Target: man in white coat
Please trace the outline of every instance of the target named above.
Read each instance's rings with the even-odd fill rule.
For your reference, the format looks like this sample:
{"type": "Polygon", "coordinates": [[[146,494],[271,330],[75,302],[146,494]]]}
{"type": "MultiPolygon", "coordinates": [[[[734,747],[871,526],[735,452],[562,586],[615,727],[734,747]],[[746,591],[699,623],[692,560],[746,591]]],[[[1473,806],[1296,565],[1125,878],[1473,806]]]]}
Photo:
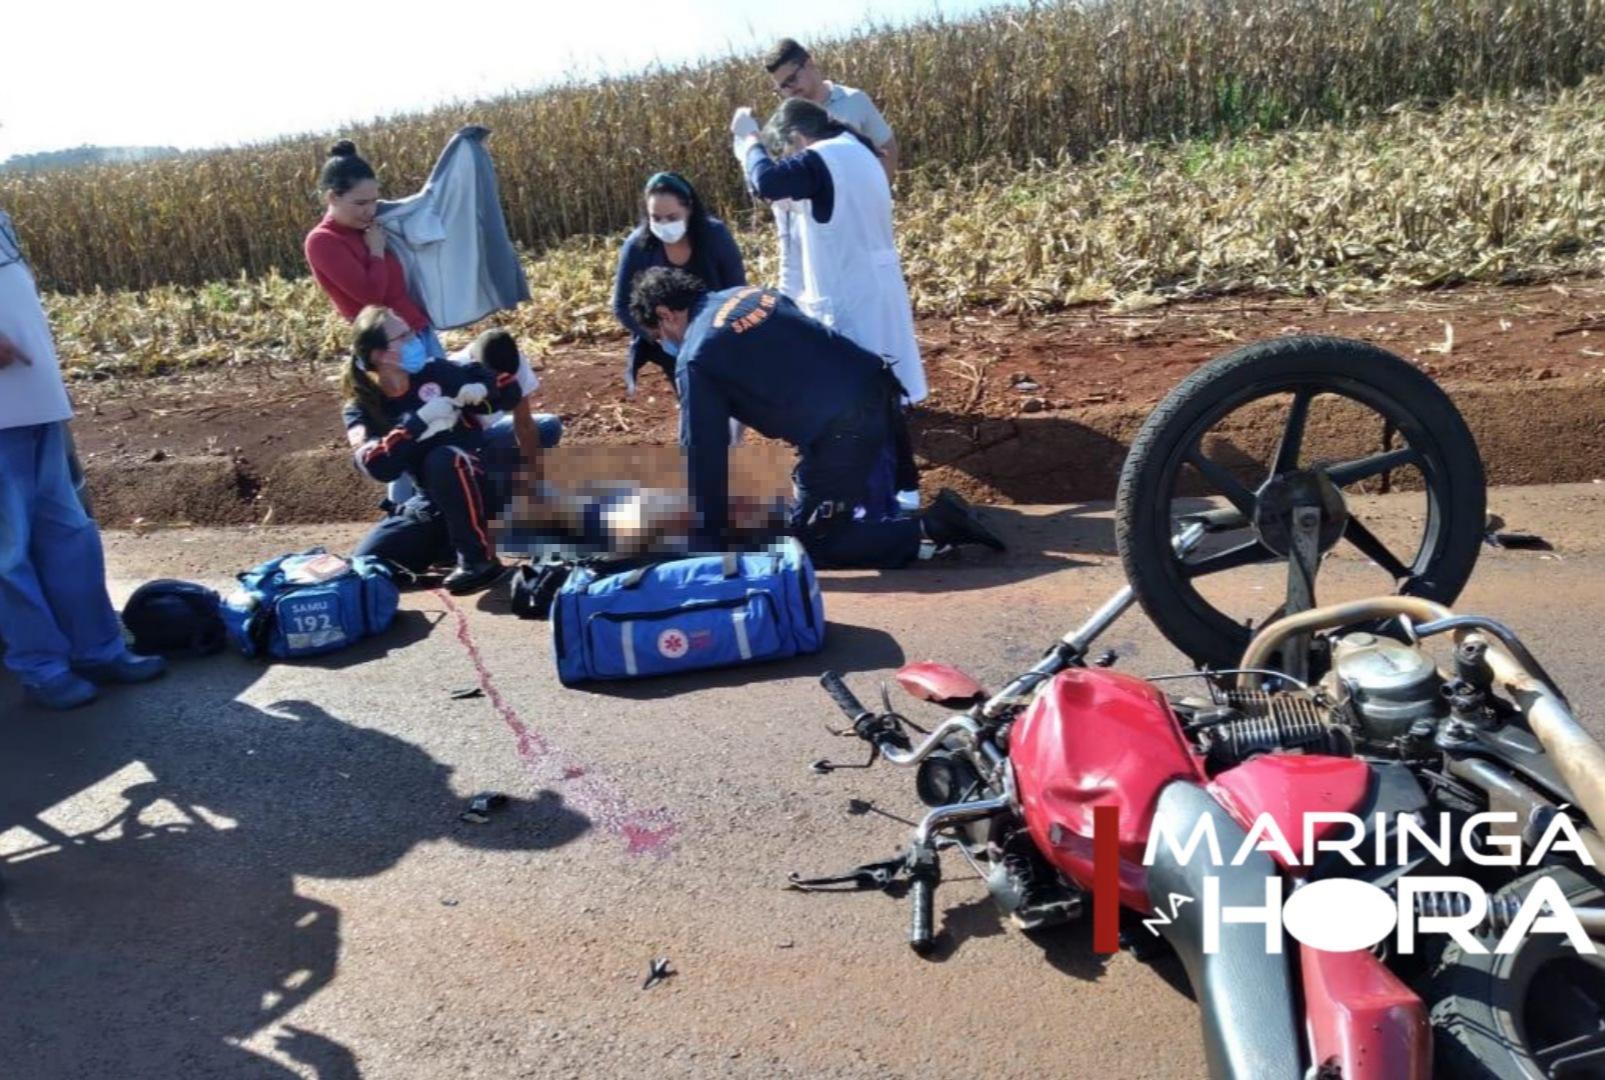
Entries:
{"type": "MultiPolygon", "coordinates": [[[[851,128],[871,142],[890,184],[895,178],[899,152],[894,133],[868,94],[861,90],[824,78],[808,50],[790,37],[781,39],[765,58],[764,65],[778,93],[784,98],[801,98],[821,107],[835,120],[851,128]]],[[[779,260],[778,287],[786,295],[797,301],[802,293],[798,229],[809,209],[806,203],[785,199],[772,203],[777,228],[779,260]]]]}

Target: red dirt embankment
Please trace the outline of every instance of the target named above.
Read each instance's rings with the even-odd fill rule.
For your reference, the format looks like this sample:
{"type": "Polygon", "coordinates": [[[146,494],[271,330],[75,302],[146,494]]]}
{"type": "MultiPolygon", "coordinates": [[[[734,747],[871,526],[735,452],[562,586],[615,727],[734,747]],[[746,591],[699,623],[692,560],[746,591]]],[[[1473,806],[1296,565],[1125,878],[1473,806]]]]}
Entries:
{"type": "MultiPolygon", "coordinates": [[[[1367,340],[1408,358],[1444,384],[1469,418],[1494,483],[1568,482],[1605,476],[1605,288],[1595,281],[1558,285],[1409,294],[1350,304],[1321,300],[1226,298],[1123,312],[1091,307],[1027,323],[977,314],[920,321],[919,332],[933,394],[915,413],[918,447],[930,486],[948,484],[982,500],[1044,503],[1110,497],[1126,445],[1152,405],[1197,365],[1248,342],[1295,332],[1333,334],[1367,340]]],[[[146,380],[73,384],[80,412],[75,429],[103,522],[245,523],[340,520],[372,516],[377,490],[354,475],[345,456],[334,364],[226,369],[146,380]]],[[[669,385],[652,373],[634,400],[623,393],[623,342],[560,347],[543,358],[542,408],[564,416],[567,445],[670,444],[675,434],[675,404],[669,385]]]]}

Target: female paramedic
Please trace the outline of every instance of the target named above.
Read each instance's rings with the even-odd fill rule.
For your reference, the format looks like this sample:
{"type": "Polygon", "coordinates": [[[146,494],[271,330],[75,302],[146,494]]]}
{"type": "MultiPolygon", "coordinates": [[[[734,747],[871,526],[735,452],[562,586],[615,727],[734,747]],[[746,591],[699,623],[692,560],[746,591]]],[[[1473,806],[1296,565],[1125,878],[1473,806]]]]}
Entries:
{"type": "Polygon", "coordinates": [[[620,252],[613,295],[613,310],[619,324],[632,335],[625,381],[633,393],[640,368],[650,363],[662,369],[672,385],[675,379],[675,358],[637,324],[630,312],[631,287],[639,274],[649,268],[666,266],[686,269],[715,291],[747,283],[740,251],[725,223],[709,215],[694,187],[683,177],[670,171],[652,174],[643,190],[643,220],[626,240],[620,252]]]}
{"type": "MultiPolygon", "coordinates": [[[[409,293],[402,264],[394,251],[388,250],[384,231],[376,221],[380,190],[374,171],[348,139],[335,143],[319,174],[318,185],[326,206],[325,216],[305,238],[304,253],[314,277],[341,315],[350,322],[369,306],[382,306],[395,314],[415,336],[426,359],[444,359],[448,356],[428,315],[409,293]]],[[[510,416],[497,421],[509,427],[509,437],[514,437],[526,460],[532,460],[541,448],[556,445],[562,426],[557,416],[533,414],[528,401],[538,384],[533,372],[521,357],[517,376],[522,392],[510,416]]],[[[391,500],[399,506],[413,491],[405,481],[391,486],[391,500]]]]}
{"type": "Polygon", "coordinates": [[[453,557],[457,566],[443,581],[452,594],[472,593],[491,584],[503,571],[490,536],[490,521],[507,496],[518,453],[507,441],[490,438],[479,422],[480,416],[511,407],[521,394],[515,373],[517,347],[504,331],[490,331],[477,341],[467,362],[429,358],[420,335],[398,314],[382,306],[364,308],[355,320],[353,348],[342,380],[346,399],[343,417],[358,468],[371,478],[386,483],[408,474],[419,490],[364,538],[354,554],[378,557],[412,575],[453,557]]]}

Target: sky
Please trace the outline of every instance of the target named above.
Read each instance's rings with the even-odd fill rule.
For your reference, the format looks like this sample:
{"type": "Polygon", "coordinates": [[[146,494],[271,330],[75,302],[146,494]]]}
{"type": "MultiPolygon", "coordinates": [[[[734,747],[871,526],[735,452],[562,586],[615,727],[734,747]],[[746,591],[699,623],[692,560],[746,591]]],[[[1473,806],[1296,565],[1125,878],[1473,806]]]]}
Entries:
{"type": "Polygon", "coordinates": [[[953,19],[999,4],[999,0],[814,0],[795,6],[749,0],[529,0],[520,4],[503,0],[414,0],[242,3],[237,0],[15,0],[0,21],[0,157],[88,144],[198,148],[264,140],[283,134],[334,131],[344,123],[547,84],[571,75],[624,74],[650,66],[762,49],[783,35],[807,41],[875,22],[901,22],[935,13],[953,19]]]}

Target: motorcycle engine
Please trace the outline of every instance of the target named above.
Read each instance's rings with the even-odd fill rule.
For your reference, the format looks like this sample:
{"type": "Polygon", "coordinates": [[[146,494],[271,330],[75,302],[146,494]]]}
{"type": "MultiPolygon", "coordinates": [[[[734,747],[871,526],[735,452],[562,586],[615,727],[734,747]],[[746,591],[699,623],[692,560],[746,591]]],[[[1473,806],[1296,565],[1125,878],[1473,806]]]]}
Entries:
{"type": "Polygon", "coordinates": [[[1446,714],[1448,706],[1439,689],[1443,680],[1434,663],[1417,648],[1394,639],[1358,632],[1339,637],[1332,644],[1332,668],[1326,679],[1328,694],[1335,700],[1346,701],[1365,741],[1384,744],[1404,735],[1417,719],[1436,719],[1446,714]]]}

